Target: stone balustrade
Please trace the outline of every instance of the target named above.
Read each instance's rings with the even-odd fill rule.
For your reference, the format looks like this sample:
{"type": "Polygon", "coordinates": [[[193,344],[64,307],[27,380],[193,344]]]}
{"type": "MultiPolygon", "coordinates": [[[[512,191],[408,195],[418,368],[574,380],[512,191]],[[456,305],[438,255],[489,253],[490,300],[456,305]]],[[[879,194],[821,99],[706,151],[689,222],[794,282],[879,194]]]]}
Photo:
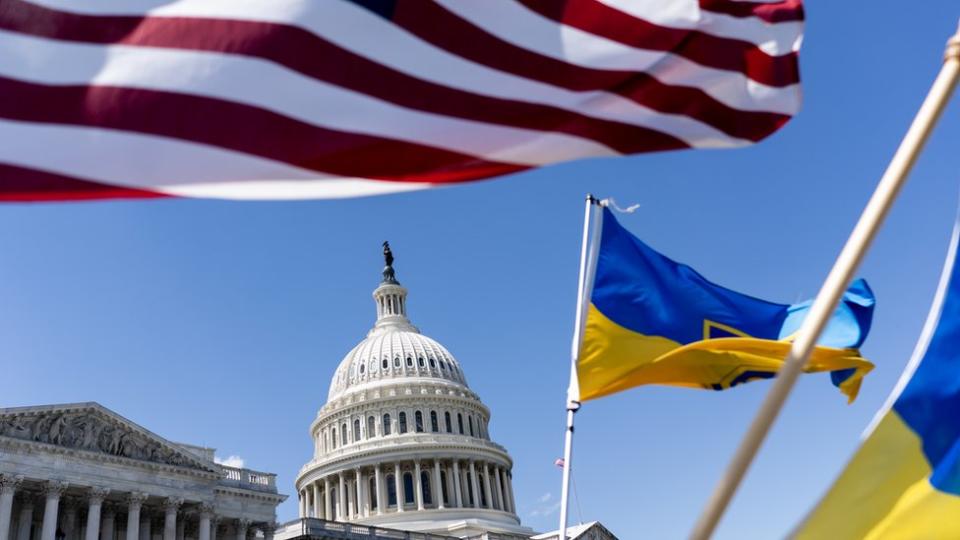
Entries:
{"type": "Polygon", "coordinates": [[[220,465],[226,474],[220,483],[227,486],[276,493],[276,474],[256,471],[244,468],[238,468],[220,465]]]}

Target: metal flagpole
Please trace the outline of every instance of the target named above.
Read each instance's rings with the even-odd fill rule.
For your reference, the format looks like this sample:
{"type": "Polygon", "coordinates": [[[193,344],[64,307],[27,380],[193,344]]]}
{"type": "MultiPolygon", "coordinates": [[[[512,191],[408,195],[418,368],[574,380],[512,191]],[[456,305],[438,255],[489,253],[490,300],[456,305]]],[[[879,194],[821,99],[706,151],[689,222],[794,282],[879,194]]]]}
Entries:
{"type": "Polygon", "coordinates": [[[574,426],[574,416],[579,407],[579,386],[577,374],[577,365],[586,315],[596,262],[597,256],[599,234],[602,226],[602,212],[594,212],[594,207],[601,203],[589,193],[586,198],[579,273],[577,308],[572,342],[570,383],[568,388],[567,409],[567,418],[563,462],[563,470],[560,513],[560,524],[558,528],[558,540],[566,540],[567,519],[574,426]]]}
{"type": "Polygon", "coordinates": [[[689,537],[694,540],[706,540],[711,536],[802,370],[827,323],[897,196],[926,141],[956,86],[960,72],[960,27],[957,33],[948,42],[943,66],[923,103],[823,285],[802,325],[779,373],[723,476],[689,537]]]}

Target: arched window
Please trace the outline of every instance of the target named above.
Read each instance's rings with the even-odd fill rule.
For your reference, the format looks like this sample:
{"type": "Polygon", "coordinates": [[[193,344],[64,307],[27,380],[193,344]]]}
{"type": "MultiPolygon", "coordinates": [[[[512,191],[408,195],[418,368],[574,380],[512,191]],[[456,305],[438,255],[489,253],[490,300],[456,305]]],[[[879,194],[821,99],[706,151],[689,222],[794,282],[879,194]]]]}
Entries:
{"type": "Polygon", "coordinates": [[[321,432],[321,441],[323,452],[326,453],[327,451],[327,434],[326,430],[325,430],[321,432]]]}
{"type": "Polygon", "coordinates": [[[373,416],[369,416],[367,420],[367,439],[371,438],[375,436],[375,419],[373,416]]]}
{"type": "Polygon", "coordinates": [[[409,355],[406,359],[406,363],[407,367],[413,367],[413,362],[412,357],[409,357],[409,355]]]}
{"type": "Polygon", "coordinates": [[[415,411],[415,431],[419,433],[424,431],[423,420],[423,416],[421,411],[415,411]]]}
{"type": "Polygon", "coordinates": [[[369,498],[370,504],[370,509],[374,510],[378,509],[378,499],[377,501],[378,494],[376,488],[376,477],[370,476],[368,484],[368,489],[367,493],[369,498]]]}
{"type": "Polygon", "coordinates": [[[445,470],[441,470],[440,477],[441,475],[441,483],[442,499],[445,505],[451,504],[448,486],[447,474],[445,470]]]}
{"type": "Polygon", "coordinates": [[[361,375],[365,373],[365,364],[361,364],[359,367],[359,371],[361,375]]]}
{"type": "Polygon", "coordinates": [[[341,426],[341,441],[342,445],[346,445],[348,441],[347,436],[347,426],[344,422],[341,426]]]}
{"type": "Polygon", "coordinates": [[[461,413],[458,413],[457,416],[458,422],[459,434],[464,434],[464,431],[463,418],[461,413]]]}
{"type": "Polygon", "coordinates": [[[357,442],[361,440],[361,425],[359,419],[355,419],[353,425],[353,442],[357,442]]]}
{"type": "Polygon", "coordinates": [[[420,480],[421,484],[422,496],[422,501],[424,505],[429,505],[433,504],[433,500],[432,496],[430,476],[427,471],[422,471],[420,480]]]}
{"type": "Polygon", "coordinates": [[[446,363],[442,360],[440,360],[439,363],[441,370],[445,371],[446,369],[446,363]]]}
{"type": "Polygon", "coordinates": [[[436,411],[430,411],[431,429],[432,432],[439,432],[438,417],[436,411]]]}
{"type": "Polygon", "coordinates": [[[339,499],[337,496],[337,488],[331,487],[330,491],[331,495],[331,499],[330,497],[332,507],[333,515],[337,515],[337,509],[339,506],[339,499]]]}
{"type": "Polygon", "coordinates": [[[382,422],[382,435],[386,436],[391,434],[391,418],[389,414],[384,414],[382,422]]]}
{"type": "Polygon", "coordinates": [[[447,433],[452,433],[452,428],[450,412],[446,411],[444,414],[445,424],[445,428],[447,433]]]}
{"type": "Polygon", "coordinates": [[[403,434],[407,432],[407,418],[405,412],[399,412],[399,434],[403,434]]]}
{"type": "Polygon", "coordinates": [[[336,427],[331,428],[331,441],[332,449],[336,449],[337,447],[337,434],[336,427]]]}
{"type": "Polygon", "coordinates": [[[409,472],[405,472],[403,475],[404,504],[410,504],[414,503],[414,491],[413,475],[409,472]]]}
{"type": "Polygon", "coordinates": [[[389,368],[389,364],[387,358],[384,358],[382,361],[382,368],[383,370],[387,370],[389,368]]]}
{"type": "Polygon", "coordinates": [[[426,367],[425,366],[424,359],[421,355],[421,357],[418,357],[418,364],[420,368],[426,367]]]}
{"type": "Polygon", "coordinates": [[[470,436],[474,436],[474,432],[473,417],[469,415],[468,420],[469,428],[469,432],[470,436]]]}
{"type": "Polygon", "coordinates": [[[401,361],[399,357],[395,357],[394,362],[394,367],[399,368],[401,365],[401,361]]]}
{"type": "Polygon", "coordinates": [[[396,485],[395,478],[393,474],[388,474],[386,477],[388,500],[388,507],[393,506],[394,508],[397,504],[397,498],[396,485]]]}
{"type": "Polygon", "coordinates": [[[430,367],[433,369],[437,368],[436,367],[436,363],[434,359],[432,358],[429,359],[430,367]]]}

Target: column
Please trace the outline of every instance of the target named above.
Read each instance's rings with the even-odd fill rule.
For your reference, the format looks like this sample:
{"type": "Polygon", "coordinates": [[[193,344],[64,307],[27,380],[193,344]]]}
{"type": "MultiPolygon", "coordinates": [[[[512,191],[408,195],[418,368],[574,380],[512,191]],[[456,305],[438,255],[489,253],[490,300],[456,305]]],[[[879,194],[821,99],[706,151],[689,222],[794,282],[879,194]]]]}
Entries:
{"type": "Polygon", "coordinates": [[[397,497],[397,512],[404,512],[404,504],[405,496],[404,492],[400,466],[398,461],[395,465],[395,490],[397,497]]]}
{"type": "Polygon", "coordinates": [[[87,521],[85,540],[99,540],[100,535],[101,515],[102,505],[105,498],[109,493],[109,489],[96,487],[90,489],[89,498],[87,521]]]}
{"type": "Polygon", "coordinates": [[[16,540],[30,540],[30,535],[32,526],[34,509],[34,497],[30,496],[23,496],[21,499],[20,513],[19,514],[17,535],[16,540]]]}
{"type": "Polygon", "coordinates": [[[116,510],[113,504],[108,504],[102,508],[102,515],[99,540],[115,540],[116,520],[116,510]]]}
{"type": "Polygon", "coordinates": [[[507,504],[503,495],[503,482],[500,481],[500,467],[496,465],[493,469],[493,479],[494,487],[497,491],[497,500],[500,507],[499,509],[505,512],[507,511],[507,504]]]}
{"type": "Polygon", "coordinates": [[[453,460],[453,470],[455,503],[457,508],[462,508],[463,506],[462,494],[460,478],[460,473],[459,464],[458,460],[453,460]]]}
{"type": "Polygon", "coordinates": [[[472,491],[473,503],[474,501],[473,507],[477,508],[481,507],[481,502],[479,496],[479,492],[478,479],[476,471],[476,467],[474,461],[470,459],[469,464],[469,468],[470,480],[472,491]]]}
{"type": "Polygon", "coordinates": [[[377,511],[377,515],[382,515],[385,502],[383,491],[382,475],[380,465],[376,464],[374,469],[375,473],[375,485],[376,493],[377,511]]]}
{"type": "Polygon", "coordinates": [[[274,523],[267,523],[269,524],[264,524],[261,528],[264,538],[264,540],[274,540],[274,535],[276,524],[274,523]]]}
{"type": "Polygon", "coordinates": [[[186,516],[182,519],[178,519],[176,525],[176,540],[185,540],[186,532],[186,516]]]}
{"type": "Polygon", "coordinates": [[[367,515],[364,500],[364,485],[361,471],[358,467],[355,471],[355,481],[356,489],[355,487],[357,503],[356,517],[361,517],[367,515]]]}
{"type": "Polygon", "coordinates": [[[313,508],[313,517],[317,518],[321,518],[321,507],[319,493],[319,486],[317,481],[311,484],[312,488],[313,508]]]}
{"type": "Polygon", "coordinates": [[[0,540],[9,540],[9,534],[14,495],[23,480],[23,476],[0,475],[0,540]]]}
{"type": "Polygon", "coordinates": [[[421,473],[421,464],[419,460],[414,460],[414,487],[415,499],[418,511],[423,511],[424,509],[423,501],[422,484],[420,477],[421,473]]]}
{"type": "Polygon", "coordinates": [[[303,518],[308,517],[305,509],[306,507],[306,490],[298,490],[299,517],[303,518]]]}
{"type": "Polygon", "coordinates": [[[163,502],[163,540],[177,540],[177,511],[183,503],[183,499],[179,499],[175,497],[167,497],[163,502]]]}
{"type": "Polygon", "coordinates": [[[345,474],[339,474],[339,479],[338,500],[339,500],[337,516],[337,521],[346,521],[347,510],[346,495],[346,485],[345,474]]]}
{"type": "Polygon", "coordinates": [[[441,470],[441,466],[439,460],[434,460],[434,486],[436,505],[437,509],[444,509],[445,507],[443,496],[443,491],[441,470]]]}
{"type": "Polygon", "coordinates": [[[138,540],[139,536],[139,531],[140,513],[143,501],[146,499],[146,494],[133,492],[127,496],[128,505],[126,531],[126,540],[138,540]]]}
{"type": "Polygon", "coordinates": [[[336,519],[332,512],[331,503],[330,490],[331,488],[329,479],[328,477],[324,479],[324,513],[325,517],[324,519],[332,521],[336,519]]]}
{"type": "Polygon", "coordinates": [[[489,464],[485,462],[483,464],[483,485],[486,495],[487,508],[494,508],[493,493],[491,487],[489,476],[489,464]]]}
{"type": "Polygon", "coordinates": [[[199,508],[198,536],[198,540],[210,540],[211,532],[211,520],[213,512],[213,508],[212,505],[206,504],[201,504],[199,508]]]}
{"type": "Polygon", "coordinates": [[[246,519],[238,519],[237,521],[236,540],[247,540],[247,534],[249,526],[251,523],[251,521],[246,519]]]}
{"type": "Polygon", "coordinates": [[[504,477],[506,485],[506,490],[507,498],[511,512],[515,514],[516,510],[513,490],[512,483],[512,478],[509,470],[504,469],[504,477]]]}
{"type": "Polygon", "coordinates": [[[55,540],[56,535],[60,497],[68,486],[67,482],[62,481],[48,480],[44,485],[43,491],[45,496],[45,506],[42,527],[41,540],[55,540]]]}

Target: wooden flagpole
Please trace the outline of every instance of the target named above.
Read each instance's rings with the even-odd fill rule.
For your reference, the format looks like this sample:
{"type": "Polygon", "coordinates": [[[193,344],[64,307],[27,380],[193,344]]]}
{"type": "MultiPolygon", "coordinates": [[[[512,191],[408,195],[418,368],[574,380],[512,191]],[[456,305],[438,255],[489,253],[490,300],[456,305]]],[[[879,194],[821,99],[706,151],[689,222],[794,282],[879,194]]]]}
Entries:
{"type": "Polygon", "coordinates": [[[960,76],[960,27],[957,32],[948,42],[943,65],[928,94],[839,256],[824,283],[798,333],[784,364],[724,474],[689,537],[694,540],[705,540],[710,538],[752,462],[827,324],[895,200],[918,156],[953,92],[960,76]]]}

